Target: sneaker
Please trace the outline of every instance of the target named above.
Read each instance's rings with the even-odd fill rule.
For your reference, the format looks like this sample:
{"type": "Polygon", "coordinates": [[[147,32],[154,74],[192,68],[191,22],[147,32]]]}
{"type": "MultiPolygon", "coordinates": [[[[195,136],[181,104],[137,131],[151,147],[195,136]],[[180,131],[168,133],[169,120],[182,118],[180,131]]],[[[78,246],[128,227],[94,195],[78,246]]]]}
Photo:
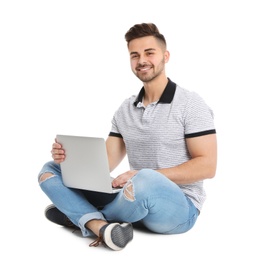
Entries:
{"type": "Polygon", "coordinates": [[[107,224],[103,226],[100,230],[100,234],[99,238],[90,244],[90,246],[97,246],[101,243],[102,243],[107,246],[111,249],[117,251],[123,249],[133,238],[133,228],[131,223],[125,223],[121,224],[117,223],[110,223],[112,224],[107,224]]]}
{"type": "Polygon", "coordinates": [[[45,217],[50,221],[56,224],[61,225],[65,227],[73,228],[76,229],[80,229],[75,225],[74,225],[66,215],[60,211],[52,204],[47,207],[46,206],[45,213],[45,217]]]}

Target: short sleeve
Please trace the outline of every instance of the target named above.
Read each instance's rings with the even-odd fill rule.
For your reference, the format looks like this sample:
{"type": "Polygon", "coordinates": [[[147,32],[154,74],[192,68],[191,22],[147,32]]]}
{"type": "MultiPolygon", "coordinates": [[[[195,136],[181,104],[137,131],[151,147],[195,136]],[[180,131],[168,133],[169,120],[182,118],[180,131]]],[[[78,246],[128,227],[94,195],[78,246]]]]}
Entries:
{"type": "Polygon", "coordinates": [[[192,92],[191,96],[188,100],[184,116],[185,124],[185,136],[186,138],[204,135],[207,134],[216,133],[214,122],[214,114],[212,110],[206,103],[197,93],[193,92],[192,92]]]}

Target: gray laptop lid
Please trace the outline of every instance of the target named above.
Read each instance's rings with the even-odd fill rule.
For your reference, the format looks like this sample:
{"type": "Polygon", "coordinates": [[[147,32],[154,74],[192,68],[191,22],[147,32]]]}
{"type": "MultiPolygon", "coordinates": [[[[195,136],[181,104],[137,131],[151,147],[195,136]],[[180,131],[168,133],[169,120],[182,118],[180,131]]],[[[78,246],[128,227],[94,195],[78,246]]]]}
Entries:
{"type": "Polygon", "coordinates": [[[65,161],[60,164],[61,168],[64,185],[68,187],[101,192],[110,193],[116,192],[120,190],[112,187],[111,183],[111,179],[108,162],[106,147],[104,138],[94,137],[75,136],[67,135],[57,135],[56,137],[58,142],[62,145],[65,151],[66,157],[65,161]]]}

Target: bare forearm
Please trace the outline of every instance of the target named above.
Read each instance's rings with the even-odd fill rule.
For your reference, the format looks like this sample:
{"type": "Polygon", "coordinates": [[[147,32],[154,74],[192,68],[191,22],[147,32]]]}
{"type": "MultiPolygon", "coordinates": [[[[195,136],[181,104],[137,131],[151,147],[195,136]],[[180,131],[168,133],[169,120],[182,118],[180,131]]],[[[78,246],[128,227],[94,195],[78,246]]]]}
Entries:
{"type": "Polygon", "coordinates": [[[192,159],[180,165],[173,167],[169,168],[157,169],[157,171],[163,174],[167,177],[174,182],[178,184],[188,184],[206,179],[215,177],[216,167],[216,163],[215,159],[211,160],[212,159],[207,159],[203,157],[198,157],[193,159],[192,159]]]}

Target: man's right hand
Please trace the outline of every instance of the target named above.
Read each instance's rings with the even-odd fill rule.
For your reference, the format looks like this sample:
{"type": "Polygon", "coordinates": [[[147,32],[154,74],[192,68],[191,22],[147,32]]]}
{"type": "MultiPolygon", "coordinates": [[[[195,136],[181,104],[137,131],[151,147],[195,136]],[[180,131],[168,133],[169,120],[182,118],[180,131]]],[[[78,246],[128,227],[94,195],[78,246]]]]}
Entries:
{"type": "Polygon", "coordinates": [[[52,158],[53,158],[55,163],[60,163],[64,161],[65,159],[65,153],[64,149],[63,149],[61,144],[57,142],[56,138],[55,141],[55,143],[53,143],[51,152],[52,154],[52,158]]]}

